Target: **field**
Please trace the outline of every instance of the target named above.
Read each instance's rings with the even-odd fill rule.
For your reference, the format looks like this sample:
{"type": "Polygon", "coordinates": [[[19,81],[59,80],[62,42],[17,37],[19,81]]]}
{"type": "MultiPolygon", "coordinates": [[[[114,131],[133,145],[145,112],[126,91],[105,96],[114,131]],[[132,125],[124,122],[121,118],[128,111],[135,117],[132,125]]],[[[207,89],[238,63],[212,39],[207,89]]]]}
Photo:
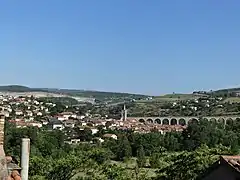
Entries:
{"type": "Polygon", "coordinates": [[[240,103],[240,97],[228,97],[230,98],[226,98],[224,101],[224,102],[235,103],[240,103]]]}
{"type": "MultiPolygon", "coordinates": [[[[114,165],[118,165],[117,166],[125,169],[127,171],[125,171],[128,175],[130,177],[135,177],[135,172],[137,164],[136,159],[137,158],[132,158],[124,162],[116,161],[111,160],[110,164],[114,165]]],[[[149,177],[156,177],[156,173],[154,172],[158,169],[148,168],[139,168],[139,172],[138,176],[149,177]]],[[[85,173],[81,172],[79,173],[77,173],[72,179],[72,180],[76,180],[78,176],[83,177],[87,177],[85,173]]],[[[99,177],[103,177],[103,176],[99,174],[99,177]]]]}
{"type": "MultiPolygon", "coordinates": [[[[173,153],[168,152],[164,152],[159,156],[158,157],[158,163],[157,163],[160,168],[156,169],[152,168],[150,168],[150,161],[149,157],[146,157],[146,167],[144,168],[139,168],[139,173],[138,175],[139,177],[135,179],[141,179],[141,177],[144,177],[153,178],[157,176],[157,174],[156,172],[160,169],[164,168],[170,165],[175,162],[176,157],[182,153],[184,152],[171,152],[173,153]]],[[[125,169],[129,177],[135,177],[136,170],[137,164],[137,160],[136,158],[132,158],[122,162],[124,161],[113,161],[112,159],[110,163],[113,164],[117,165],[117,166],[125,169]]],[[[78,176],[85,177],[84,173],[79,173],[72,179],[74,179],[78,176]]]]}
{"type": "MultiPolygon", "coordinates": [[[[118,165],[123,168],[128,169],[128,171],[130,174],[134,173],[135,168],[137,165],[136,158],[133,158],[125,162],[112,161],[112,164],[114,164],[118,165]]],[[[148,168],[141,168],[139,169],[141,174],[142,175],[146,175],[146,177],[155,177],[156,175],[155,171],[158,169],[148,168]]]]}
{"type": "Polygon", "coordinates": [[[162,102],[177,101],[186,100],[199,98],[199,96],[191,94],[169,94],[161,96],[156,96],[151,100],[142,100],[138,101],[139,103],[154,102],[162,102]]]}

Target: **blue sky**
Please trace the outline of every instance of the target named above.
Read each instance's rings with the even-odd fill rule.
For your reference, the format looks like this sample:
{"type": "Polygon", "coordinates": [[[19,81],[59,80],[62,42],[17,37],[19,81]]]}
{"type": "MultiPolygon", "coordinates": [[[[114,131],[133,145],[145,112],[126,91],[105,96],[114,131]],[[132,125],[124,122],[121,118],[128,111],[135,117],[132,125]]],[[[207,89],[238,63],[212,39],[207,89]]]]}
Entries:
{"type": "Polygon", "coordinates": [[[195,90],[205,90],[237,86],[240,84],[240,19],[240,0],[203,0],[199,1],[187,0],[76,0],[67,1],[63,0],[35,0],[2,0],[0,4],[0,57],[1,61],[0,84],[19,84],[34,87],[67,88],[90,89],[108,91],[119,91],[141,93],[156,95],[175,92],[191,92],[195,90]]]}

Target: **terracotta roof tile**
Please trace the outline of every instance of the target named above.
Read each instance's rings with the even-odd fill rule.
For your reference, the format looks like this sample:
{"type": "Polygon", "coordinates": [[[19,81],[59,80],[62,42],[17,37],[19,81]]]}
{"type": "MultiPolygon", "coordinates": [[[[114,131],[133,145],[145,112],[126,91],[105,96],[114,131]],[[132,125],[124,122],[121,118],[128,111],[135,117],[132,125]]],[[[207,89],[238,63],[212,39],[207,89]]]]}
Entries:
{"type": "Polygon", "coordinates": [[[224,161],[236,170],[240,172],[240,156],[221,156],[222,160],[224,161]]]}

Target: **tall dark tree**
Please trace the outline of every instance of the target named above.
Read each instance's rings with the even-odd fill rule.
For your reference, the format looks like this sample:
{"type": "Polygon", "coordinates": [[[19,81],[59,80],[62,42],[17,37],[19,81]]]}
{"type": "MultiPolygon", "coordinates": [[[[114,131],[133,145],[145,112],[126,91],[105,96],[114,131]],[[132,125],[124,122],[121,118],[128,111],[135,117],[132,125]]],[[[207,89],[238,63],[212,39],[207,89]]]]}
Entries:
{"type": "Polygon", "coordinates": [[[141,144],[137,152],[137,162],[139,167],[144,167],[146,163],[146,159],[144,150],[142,145],[141,144]]]}
{"type": "Polygon", "coordinates": [[[119,140],[119,146],[117,152],[117,159],[120,160],[125,160],[123,159],[128,158],[132,156],[132,149],[130,143],[125,135],[119,140]]]}

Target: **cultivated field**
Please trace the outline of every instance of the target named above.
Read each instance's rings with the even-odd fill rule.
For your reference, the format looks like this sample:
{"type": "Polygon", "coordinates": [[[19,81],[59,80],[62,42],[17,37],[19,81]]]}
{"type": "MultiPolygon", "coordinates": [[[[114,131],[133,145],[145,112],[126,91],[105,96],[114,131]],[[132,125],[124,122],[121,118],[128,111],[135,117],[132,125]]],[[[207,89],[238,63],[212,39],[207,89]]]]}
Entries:
{"type": "Polygon", "coordinates": [[[228,97],[230,98],[226,98],[224,101],[224,102],[235,103],[240,103],[240,97],[228,97]]]}

